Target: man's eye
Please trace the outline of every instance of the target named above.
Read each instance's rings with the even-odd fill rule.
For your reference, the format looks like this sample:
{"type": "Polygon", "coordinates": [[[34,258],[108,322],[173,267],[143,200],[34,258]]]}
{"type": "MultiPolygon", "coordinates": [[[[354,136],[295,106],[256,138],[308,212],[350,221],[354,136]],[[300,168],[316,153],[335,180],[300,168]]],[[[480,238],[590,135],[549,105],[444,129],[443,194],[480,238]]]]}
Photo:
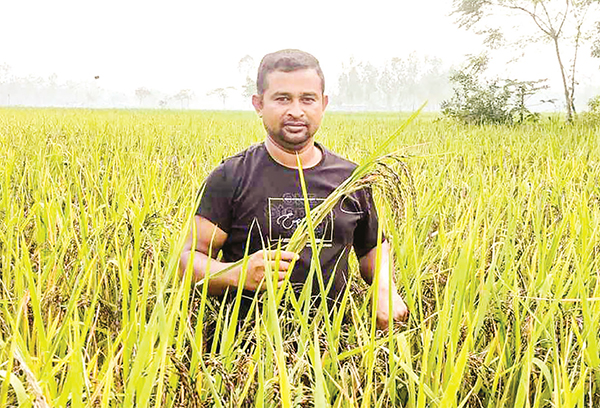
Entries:
{"type": "Polygon", "coordinates": [[[281,102],[285,102],[289,101],[289,98],[284,96],[281,96],[276,98],[276,101],[281,102]]]}
{"type": "Polygon", "coordinates": [[[310,97],[308,98],[303,98],[303,102],[306,103],[313,103],[315,102],[315,98],[310,97]]]}

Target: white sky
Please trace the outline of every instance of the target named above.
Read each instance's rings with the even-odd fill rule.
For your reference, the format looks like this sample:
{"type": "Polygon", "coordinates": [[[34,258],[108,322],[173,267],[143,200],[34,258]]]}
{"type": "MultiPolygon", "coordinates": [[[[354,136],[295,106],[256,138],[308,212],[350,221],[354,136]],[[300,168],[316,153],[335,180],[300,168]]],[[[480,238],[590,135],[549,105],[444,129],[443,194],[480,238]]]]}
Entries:
{"type": "MultiPolygon", "coordinates": [[[[201,92],[219,87],[241,85],[237,62],[248,53],[258,63],[265,53],[284,48],[298,48],[311,52],[320,60],[326,77],[335,79],[341,70],[341,64],[351,57],[379,64],[394,57],[405,57],[414,50],[419,54],[440,57],[449,65],[464,62],[466,54],[477,54],[481,48],[481,38],[457,28],[450,13],[452,0],[426,0],[416,1],[386,0],[354,1],[306,0],[287,2],[280,0],[244,1],[148,1],[107,0],[100,2],[57,0],[1,0],[0,5],[0,62],[10,65],[14,74],[21,76],[30,75],[47,77],[55,72],[61,81],[70,80],[85,81],[99,75],[100,87],[128,92],[141,86],[172,92],[186,88],[201,92]]],[[[534,79],[558,75],[551,50],[545,48],[550,62],[544,63],[539,57],[520,71],[528,68],[534,79]]],[[[592,62],[582,75],[596,78],[600,61],[592,62]]]]}

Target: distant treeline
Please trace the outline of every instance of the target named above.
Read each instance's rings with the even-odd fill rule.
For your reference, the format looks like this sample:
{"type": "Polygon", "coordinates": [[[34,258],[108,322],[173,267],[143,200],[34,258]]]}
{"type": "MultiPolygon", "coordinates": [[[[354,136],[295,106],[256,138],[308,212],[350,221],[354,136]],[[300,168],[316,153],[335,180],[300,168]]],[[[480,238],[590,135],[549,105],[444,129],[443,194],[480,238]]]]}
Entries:
{"type": "Polygon", "coordinates": [[[35,107],[48,106],[71,107],[125,107],[135,103],[135,95],[129,96],[124,93],[104,90],[100,87],[97,79],[93,77],[86,81],[80,82],[72,81],[60,82],[57,75],[53,74],[47,78],[28,76],[24,77],[13,74],[9,66],[0,64],[0,106],[31,106],[35,107]]]}
{"type": "MultiPolygon", "coordinates": [[[[47,78],[15,75],[7,64],[0,64],[0,106],[50,106],[73,107],[118,107],[169,108],[199,108],[228,109],[251,108],[249,97],[255,87],[253,83],[256,73],[256,64],[247,56],[239,63],[246,62],[244,79],[240,85],[219,88],[206,92],[197,92],[187,89],[173,95],[143,86],[125,92],[104,89],[101,77],[91,77],[83,81],[60,81],[55,73],[47,78]]],[[[329,78],[332,108],[340,110],[412,110],[425,100],[429,100],[429,109],[439,109],[440,102],[451,95],[451,88],[448,81],[449,69],[444,67],[440,58],[420,57],[414,53],[406,58],[394,58],[379,66],[367,62],[351,59],[342,65],[342,72],[338,78],[329,78]]]]}
{"type": "Polygon", "coordinates": [[[382,66],[376,66],[371,63],[351,60],[343,66],[343,71],[338,80],[338,90],[332,103],[336,108],[350,110],[370,110],[403,111],[414,110],[425,101],[429,101],[428,110],[438,110],[441,102],[452,95],[452,89],[449,81],[450,67],[444,67],[442,60],[434,57],[420,57],[413,53],[407,58],[394,58],[388,61],[382,66]]]}

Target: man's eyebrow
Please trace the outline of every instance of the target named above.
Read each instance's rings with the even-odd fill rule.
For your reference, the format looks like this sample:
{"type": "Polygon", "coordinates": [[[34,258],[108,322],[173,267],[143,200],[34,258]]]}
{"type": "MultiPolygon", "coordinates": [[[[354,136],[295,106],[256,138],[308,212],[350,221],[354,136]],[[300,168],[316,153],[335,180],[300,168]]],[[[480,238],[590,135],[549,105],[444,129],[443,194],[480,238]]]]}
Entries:
{"type": "MultiPolygon", "coordinates": [[[[282,91],[278,91],[273,94],[274,97],[279,96],[292,96],[292,93],[290,92],[282,91]]],[[[315,92],[304,92],[299,95],[302,97],[311,96],[315,96],[319,95],[315,92]]]]}

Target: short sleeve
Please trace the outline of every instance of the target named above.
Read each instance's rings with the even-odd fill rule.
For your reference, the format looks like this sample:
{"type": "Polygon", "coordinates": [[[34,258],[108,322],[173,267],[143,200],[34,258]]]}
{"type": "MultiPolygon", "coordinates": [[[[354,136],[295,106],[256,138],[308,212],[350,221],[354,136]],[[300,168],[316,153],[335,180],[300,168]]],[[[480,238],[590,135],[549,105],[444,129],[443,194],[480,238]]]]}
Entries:
{"type": "MultiPolygon", "coordinates": [[[[370,189],[365,189],[358,192],[359,196],[359,200],[362,210],[362,215],[358,222],[354,233],[353,246],[356,254],[359,259],[366,255],[371,250],[377,246],[378,219],[376,207],[373,200],[372,194],[370,189]]],[[[382,240],[385,240],[385,236],[382,235],[382,240]]]]}
{"type": "Polygon", "coordinates": [[[196,214],[212,222],[228,234],[231,228],[232,216],[232,201],[234,186],[232,185],[231,178],[227,178],[226,164],[222,163],[211,172],[205,181],[201,193],[200,203],[198,208],[196,214]]]}

